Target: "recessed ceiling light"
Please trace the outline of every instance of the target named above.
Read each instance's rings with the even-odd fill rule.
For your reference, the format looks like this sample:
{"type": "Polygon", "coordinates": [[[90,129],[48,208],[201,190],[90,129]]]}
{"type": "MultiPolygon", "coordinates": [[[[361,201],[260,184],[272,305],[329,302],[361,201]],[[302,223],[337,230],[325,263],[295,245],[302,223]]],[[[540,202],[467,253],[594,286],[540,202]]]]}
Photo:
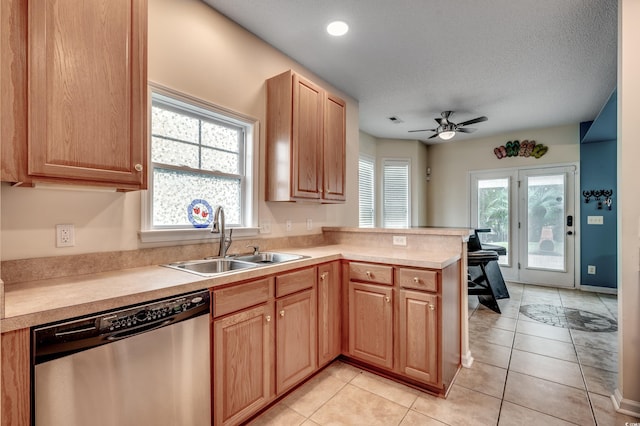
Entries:
{"type": "Polygon", "coordinates": [[[327,31],[330,35],[337,36],[341,36],[347,33],[349,28],[347,24],[345,22],[341,21],[336,21],[329,23],[327,27],[327,31]]]}

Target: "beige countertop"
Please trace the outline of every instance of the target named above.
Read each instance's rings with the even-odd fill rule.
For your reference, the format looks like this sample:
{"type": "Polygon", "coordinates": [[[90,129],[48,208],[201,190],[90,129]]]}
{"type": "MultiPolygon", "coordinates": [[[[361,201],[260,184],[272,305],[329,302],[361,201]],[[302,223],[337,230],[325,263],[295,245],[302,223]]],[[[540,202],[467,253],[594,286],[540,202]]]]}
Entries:
{"type": "Polygon", "coordinates": [[[231,272],[212,277],[205,277],[160,266],[150,266],[83,275],[10,284],[5,284],[5,318],[0,321],[1,332],[10,331],[66,319],[185,293],[235,283],[285,271],[340,259],[393,264],[413,267],[441,269],[460,259],[460,253],[414,250],[403,248],[382,248],[341,245],[331,245],[311,248],[299,248],[283,249],[277,251],[304,255],[310,257],[294,261],[231,272]]]}

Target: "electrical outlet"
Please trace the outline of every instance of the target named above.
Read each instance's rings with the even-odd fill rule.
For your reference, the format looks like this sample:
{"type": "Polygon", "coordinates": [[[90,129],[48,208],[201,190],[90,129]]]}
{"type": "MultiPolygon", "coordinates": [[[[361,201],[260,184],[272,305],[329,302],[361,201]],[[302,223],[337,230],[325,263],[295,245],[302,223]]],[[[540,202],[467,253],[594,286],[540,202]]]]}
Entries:
{"type": "Polygon", "coordinates": [[[588,265],[587,272],[589,274],[596,274],[596,266],[594,265],[588,265]]]}
{"type": "Polygon", "coordinates": [[[313,223],[311,218],[308,218],[306,221],[306,228],[309,232],[310,231],[313,229],[313,223]]]}
{"type": "Polygon", "coordinates": [[[259,228],[259,232],[262,234],[267,234],[271,233],[271,224],[269,220],[264,220],[260,222],[259,228]]]}
{"type": "Polygon", "coordinates": [[[286,220],[286,231],[289,232],[292,230],[292,221],[290,220],[286,220]]]}
{"type": "Polygon", "coordinates": [[[56,247],[70,247],[75,245],[75,233],[73,224],[60,224],[56,226],[56,247]]]}
{"type": "Polygon", "coordinates": [[[406,246],[407,244],[407,240],[406,236],[393,236],[393,245],[402,246],[406,246]]]}

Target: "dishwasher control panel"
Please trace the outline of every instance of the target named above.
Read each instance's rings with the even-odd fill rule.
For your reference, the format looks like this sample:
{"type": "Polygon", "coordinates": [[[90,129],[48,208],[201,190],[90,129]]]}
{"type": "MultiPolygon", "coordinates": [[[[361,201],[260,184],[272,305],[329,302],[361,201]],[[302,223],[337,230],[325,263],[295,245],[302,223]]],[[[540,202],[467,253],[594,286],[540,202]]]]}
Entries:
{"type": "Polygon", "coordinates": [[[35,364],[94,347],[120,340],[160,328],[208,313],[210,309],[210,299],[209,290],[200,291],[102,313],[82,317],[38,327],[32,328],[32,355],[35,364]]]}
{"type": "Polygon", "coordinates": [[[209,304],[209,300],[208,291],[207,293],[190,295],[127,310],[113,313],[103,316],[99,321],[99,329],[103,332],[115,331],[139,326],[148,323],[154,323],[159,320],[166,319],[170,319],[175,316],[196,309],[209,304]]]}

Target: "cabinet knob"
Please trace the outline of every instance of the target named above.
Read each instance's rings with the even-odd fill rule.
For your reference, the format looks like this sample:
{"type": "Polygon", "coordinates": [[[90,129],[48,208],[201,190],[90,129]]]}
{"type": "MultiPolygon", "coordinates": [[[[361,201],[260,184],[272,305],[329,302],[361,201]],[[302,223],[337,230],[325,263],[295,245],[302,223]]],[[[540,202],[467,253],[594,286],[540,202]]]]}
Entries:
{"type": "Polygon", "coordinates": [[[433,304],[429,304],[429,309],[433,311],[434,309],[435,311],[435,306],[433,304]]]}
{"type": "Polygon", "coordinates": [[[366,275],[370,280],[372,277],[372,273],[369,271],[364,272],[366,273],[366,275]]]}
{"type": "Polygon", "coordinates": [[[142,164],[135,164],[134,169],[139,172],[142,172],[143,171],[143,167],[142,164]]]}
{"type": "Polygon", "coordinates": [[[325,272],[321,274],[320,278],[321,280],[325,280],[327,275],[327,273],[325,272]]]}
{"type": "Polygon", "coordinates": [[[271,320],[271,316],[269,315],[268,314],[265,318],[267,322],[270,322],[271,320]]]}
{"type": "Polygon", "coordinates": [[[420,281],[418,277],[413,277],[414,284],[415,283],[419,283],[419,281],[420,281]]]}
{"type": "Polygon", "coordinates": [[[279,313],[280,317],[284,317],[285,313],[284,309],[283,311],[282,309],[279,313]]]}
{"type": "Polygon", "coordinates": [[[388,304],[390,302],[390,298],[391,297],[387,296],[386,295],[385,300],[388,304]]]}

